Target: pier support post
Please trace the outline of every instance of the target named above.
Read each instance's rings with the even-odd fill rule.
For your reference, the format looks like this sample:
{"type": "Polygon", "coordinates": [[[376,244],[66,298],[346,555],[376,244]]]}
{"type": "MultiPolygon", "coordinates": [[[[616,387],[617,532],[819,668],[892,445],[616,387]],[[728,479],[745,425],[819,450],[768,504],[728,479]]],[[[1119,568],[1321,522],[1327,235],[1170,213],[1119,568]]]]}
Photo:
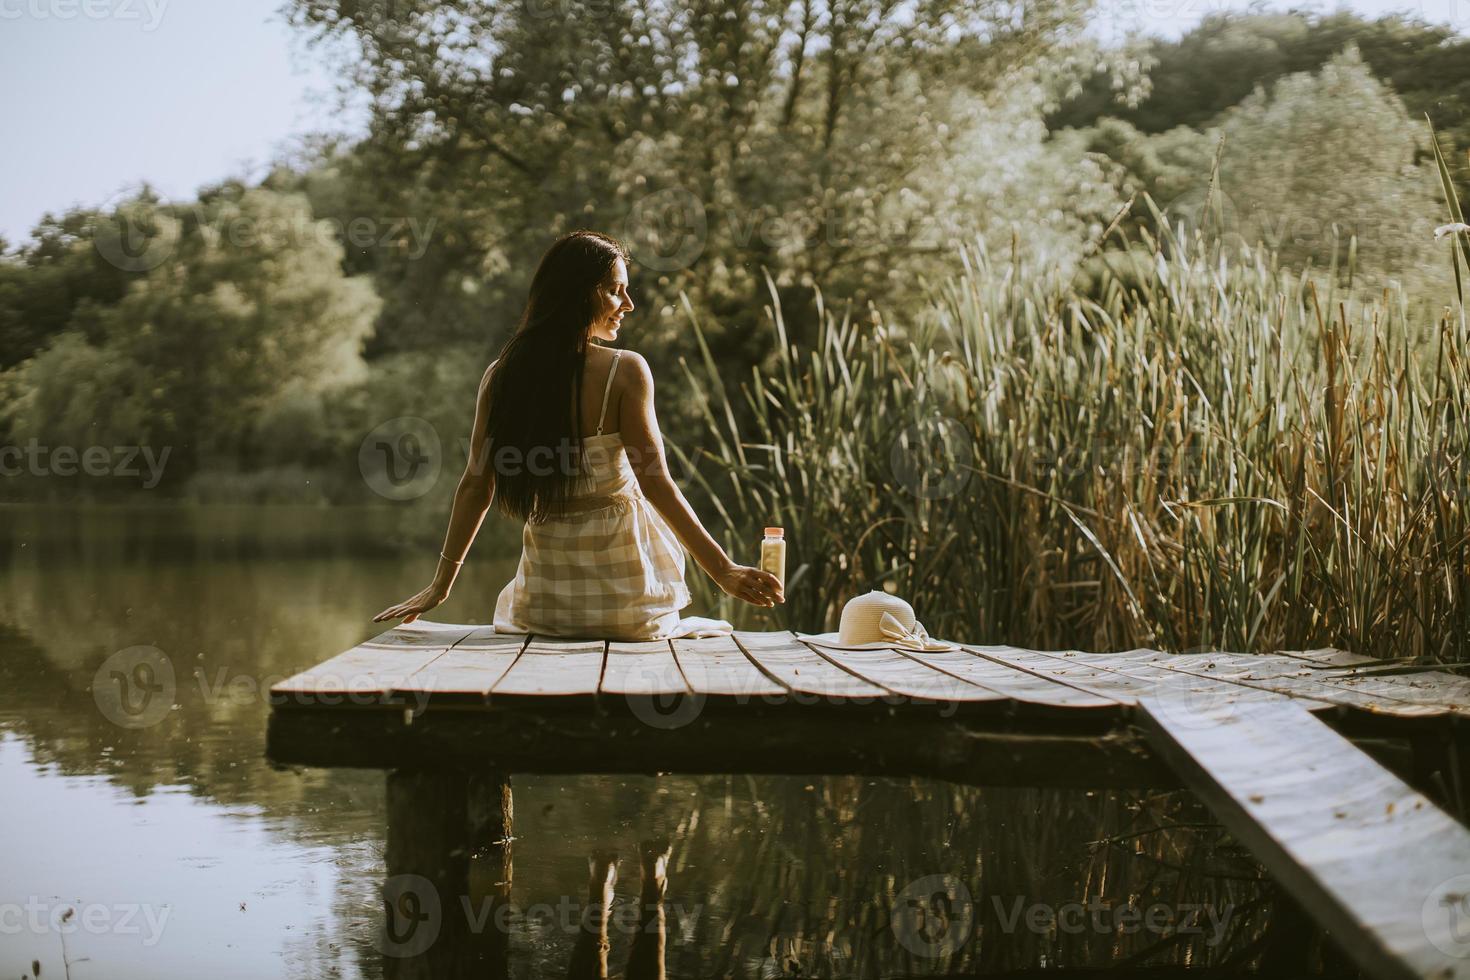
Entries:
{"type": "Polygon", "coordinates": [[[430,980],[450,976],[502,979],[508,975],[508,938],[505,926],[511,875],[512,797],[507,775],[431,769],[396,769],[387,774],[387,876],[383,887],[384,920],[375,938],[388,980],[430,980]]]}

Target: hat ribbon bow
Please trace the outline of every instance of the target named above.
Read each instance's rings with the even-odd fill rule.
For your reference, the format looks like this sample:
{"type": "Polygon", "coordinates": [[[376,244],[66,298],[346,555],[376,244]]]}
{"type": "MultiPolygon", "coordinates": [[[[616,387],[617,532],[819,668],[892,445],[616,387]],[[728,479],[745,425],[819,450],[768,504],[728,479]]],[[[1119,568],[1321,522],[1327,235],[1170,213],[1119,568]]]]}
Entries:
{"type": "Polygon", "coordinates": [[[920,649],[947,648],[948,645],[930,638],[922,624],[916,621],[912,627],[907,627],[888,611],[881,615],[878,626],[879,631],[883,636],[899,645],[920,649]]]}

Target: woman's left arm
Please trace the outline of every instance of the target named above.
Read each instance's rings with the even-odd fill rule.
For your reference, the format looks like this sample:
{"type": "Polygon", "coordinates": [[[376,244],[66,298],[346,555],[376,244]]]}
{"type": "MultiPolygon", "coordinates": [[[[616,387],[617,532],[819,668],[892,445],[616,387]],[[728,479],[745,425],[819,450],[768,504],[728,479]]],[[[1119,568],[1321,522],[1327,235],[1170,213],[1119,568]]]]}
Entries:
{"type": "Polygon", "coordinates": [[[402,617],[404,623],[413,622],[418,616],[440,604],[447,598],[464,559],[493,501],[494,477],[488,436],[489,382],[496,363],[491,363],[480,383],[467,463],[454,495],[449,523],[434,578],[430,585],[409,599],[386,609],[374,617],[374,623],[402,617]]]}

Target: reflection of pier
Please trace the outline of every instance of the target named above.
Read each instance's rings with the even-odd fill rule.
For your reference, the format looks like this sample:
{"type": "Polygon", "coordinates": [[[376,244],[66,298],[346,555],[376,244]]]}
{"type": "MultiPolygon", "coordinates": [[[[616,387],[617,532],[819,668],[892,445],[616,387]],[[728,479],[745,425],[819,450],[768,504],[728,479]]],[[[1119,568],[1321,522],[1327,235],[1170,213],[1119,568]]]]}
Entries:
{"type": "Polygon", "coordinates": [[[278,763],[389,768],[388,928],[384,936],[389,976],[493,975],[504,968],[505,939],[492,912],[510,887],[510,784],[492,773],[691,772],[916,774],[978,784],[1114,787],[1188,785],[1365,971],[1375,976],[1470,976],[1470,906],[1470,835],[1462,826],[1347,739],[1413,746],[1410,780],[1443,787],[1442,795],[1463,810],[1460,730],[1470,683],[1441,672],[1412,670],[1331,650],[1268,655],[1041,652],[978,646],[942,652],[838,649],[812,645],[788,633],[738,633],[731,637],[651,643],[563,641],[496,635],[489,629],[420,622],[393,630],[276,686],[268,752],[278,763]],[[460,908],[441,909],[439,939],[417,948],[413,922],[428,922],[424,896],[394,892],[426,883],[460,908]]]}

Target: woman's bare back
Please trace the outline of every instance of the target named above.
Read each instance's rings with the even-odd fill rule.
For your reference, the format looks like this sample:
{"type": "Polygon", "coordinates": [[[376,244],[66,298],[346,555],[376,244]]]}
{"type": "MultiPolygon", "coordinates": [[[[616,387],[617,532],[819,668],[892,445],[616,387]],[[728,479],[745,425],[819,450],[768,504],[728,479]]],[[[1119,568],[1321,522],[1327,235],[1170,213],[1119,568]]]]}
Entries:
{"type": "MultiPolygon", "coordinates": [[[[614,349],[595,345],[588,345],[581,387],[581,430],[584,436],[595,435],[602,404],[603,394],[614,359],[614,349]]],[[[618,422],[623,390],[624,365],[621,358],[619,364],[619,369],[613,380],[603,424],[603,435],[619,432],[618,422]]]]}

